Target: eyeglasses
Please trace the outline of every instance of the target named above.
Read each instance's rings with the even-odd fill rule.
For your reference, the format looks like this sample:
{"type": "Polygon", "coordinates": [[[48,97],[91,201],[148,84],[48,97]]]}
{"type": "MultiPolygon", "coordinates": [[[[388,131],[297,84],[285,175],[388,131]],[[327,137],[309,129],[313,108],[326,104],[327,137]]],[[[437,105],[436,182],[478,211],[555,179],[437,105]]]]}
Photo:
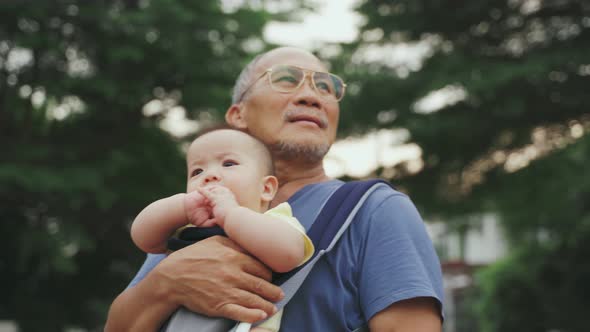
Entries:
{"type": "Polygon", "coordinates": [[[313,87],[318,94],[324,99],[329,100],[340,101],[344,96],[346,85],[341,78],[333,74],[325,72],[319,72],[289,65],[275,65],[264,72],[245,89],[238,100],[240,101],[252,87],[256,82],[266,75],[268,78],[269,84],[273,90],[283,93],[288,93],[296,91],[303,83],[309,74],[313,87]]]}

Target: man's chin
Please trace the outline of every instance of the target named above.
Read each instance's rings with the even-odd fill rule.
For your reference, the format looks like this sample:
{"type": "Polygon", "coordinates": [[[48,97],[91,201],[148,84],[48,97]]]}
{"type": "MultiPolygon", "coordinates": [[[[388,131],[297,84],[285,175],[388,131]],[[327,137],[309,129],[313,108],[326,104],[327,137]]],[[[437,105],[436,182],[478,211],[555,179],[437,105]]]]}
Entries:
{"type": "Polygon", "coordinates": [[[299,162],[304,161],[310,163],[317,163],[322,161],[330,148],[329,144],[308,144],[289,142],[285,142],[283,141],[270,145],[270,150],[273,152],[273,158],[288,161],[295,161],[299,162]]]}

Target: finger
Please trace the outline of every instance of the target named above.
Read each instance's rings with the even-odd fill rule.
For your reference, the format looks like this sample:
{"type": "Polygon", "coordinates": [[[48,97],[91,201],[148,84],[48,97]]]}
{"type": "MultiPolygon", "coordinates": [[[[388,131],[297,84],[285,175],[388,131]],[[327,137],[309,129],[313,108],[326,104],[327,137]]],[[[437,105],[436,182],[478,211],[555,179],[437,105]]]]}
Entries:
{"type": "Polygon", "coordinates": [[[276,310],[271,303],[272,310],[267,311],[255,308],[249,308],[237,304],[229,303],[223,306],[220,310],[220,314],[224,317],[234,320],[252,323],[265,319],[273,314],[276,310]]]}
{"type": "Polygon", "coordinates": [[[191,220],[194,225],[203,227],[202,225],[206,223],[206,222],[209,218],[210,214],[206,209],[202,208],[196,208],[194,212],[190,215],[189,220],[191,220]]]}
{"type": "Polygon", "coordinates": [[[196,189],[203,197],[205,201],[208,201],[209,199],[209,192],[206,188],[200,187],[196,189]]]}
{"type": "Polygon", "coordinates": [[[232,260],[239,265],[239,269],[244,273],[237,274],[238,287],[247,292],[259,295],[263,298],[273,302],[281,300],[284,296],[283,292],[281,288],[269,282],[272,277],[272,271],[262,263],[246,253],[246,251],[229,238],[219,236],[215,236],[202,241],[215,241],[223,246],[234,250],[232,260]]]}
{"type": "Polygon", "coordinates": [[[278,286],[273,284],[265,279],[248,274],[244,274],[242,277],[242,282],[240,286],[242,289],[252,294],[255,294],[263,299],[273,302],[279,301],[284,297],[284,293],[282,289],[278,286]]]}
{"type": "Polygon", "coordinates": [[[254,277],[257,277],[269,281],[272,279],[272,271],[265,265],[261,262],[255,258],[247,254],[248,258],[244,258],[241,262],[240,266],[241,270],[254,277]]]}
{"type": "Polygon", "coordinates": [[[211,227],[215,225],[216,225],[216,221],[213,217],[213,219],[206,219],[201,225],[201,227],[211,227]]]}
{"type": "Polygon", "coordinates": [[[199,205],[200,203],[203,199],[204,198],[202,194],[201,194],[197,191],[194,191],[187,193],[185,197],[185,201],[186,201],[190,204],[192,204],[199,205]]]}

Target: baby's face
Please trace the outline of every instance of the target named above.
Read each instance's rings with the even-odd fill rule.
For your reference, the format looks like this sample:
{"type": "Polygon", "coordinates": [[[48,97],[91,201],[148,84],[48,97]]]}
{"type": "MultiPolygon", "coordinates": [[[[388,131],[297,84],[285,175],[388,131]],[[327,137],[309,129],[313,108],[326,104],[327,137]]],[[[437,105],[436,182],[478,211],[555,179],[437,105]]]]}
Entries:
{"type": "Polygon", "coordinates": [[[217,130],[197,138],[191,145],[187,154],[187,167],[188,171],[187,192],[193,191],[198,188],[214,184],[226,187],[232,191],[239,205],[261,212],[261,196],[264,189],[263,180],[266,176],[263,161],[260,160],[259,153],[252,138],[246,134],[233,130],[217,130]]]}

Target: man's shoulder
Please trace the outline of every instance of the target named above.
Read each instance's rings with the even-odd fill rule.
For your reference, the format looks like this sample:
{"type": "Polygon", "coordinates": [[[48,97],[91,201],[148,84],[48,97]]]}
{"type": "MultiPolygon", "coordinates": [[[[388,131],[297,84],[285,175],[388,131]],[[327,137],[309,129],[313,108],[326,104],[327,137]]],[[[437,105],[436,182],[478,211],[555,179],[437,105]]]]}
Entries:
{"type": "Polygon", "coordinates": [[[366,204],[369,205],[374,206],[383,204],[387,204],[387,202],[393,202],[399,200],[408,201],[410,200],[408,195],[396,189],[394,185],[389,182],[383,181],[385,182],[381,182],[381,185],[377,186],[373,192],[368,196],[366,204]]]}
{"type": "Polygon", "coordinates": [[[422,219],[416,207],[408,195],[396,189],[390,185],[385,184],[378,187],[370,194],[357,215],[357,219],[362,219],[361,224],[373,223],[382,224],[390,224],[400,226],[404,223],[409,222],[415,222],[422,223],[422,219]]]}
{"type": "MultiPolygon", "coordinates": [[[[397,190],[392,184],[386,181],[383,181],[376,187],[371,192],[364,203],[364,205],[372,208],[376,208],[380,205],[384,204],[393,203],[397,201],[402,201],[413,206],[413,204],[407,194],[397,190]]],[[[339,188],[344,184],[349,182],[344,182],[340,180],[332,180],[306,186],[296,193],[290,201],[294,202],[298,200],[314,201],[320,198],[326,199],[339,188]]],[[[368,180],[359,180],[354,182],[372,181],[372,179],[368,180]]]]}
{"type": "Polygon", "coordinates": [[[332,193],[340,187],[344,182],[337,180],[330,180],[328,181],[309,184],[298,190],[288,201],[292,205],[299,201],[312,200],[316,200],[320,197],[327,198],[332,193]]]}
{"type": "MultiPolygon", "coordinates": [[[[337,189],[343,185],[352,182],[356,182],[360,184],[364,182],[373,182],[381,179],[372,179],[349,181],[344,181],[337,179],[333,179],[328,181],[309,184],[298,191],[295,195],[306,195],[313,192],[332,191],[337,189]]],[[[382,185],[378,186],[375,191],[377,193],[392,194],[396,194],[407,197],[407,195],[402,192],[398,191],[394,185],[389,182],[385,180],[380,180],[382,181],[376,183],[381,183],[382,185]]]]}

